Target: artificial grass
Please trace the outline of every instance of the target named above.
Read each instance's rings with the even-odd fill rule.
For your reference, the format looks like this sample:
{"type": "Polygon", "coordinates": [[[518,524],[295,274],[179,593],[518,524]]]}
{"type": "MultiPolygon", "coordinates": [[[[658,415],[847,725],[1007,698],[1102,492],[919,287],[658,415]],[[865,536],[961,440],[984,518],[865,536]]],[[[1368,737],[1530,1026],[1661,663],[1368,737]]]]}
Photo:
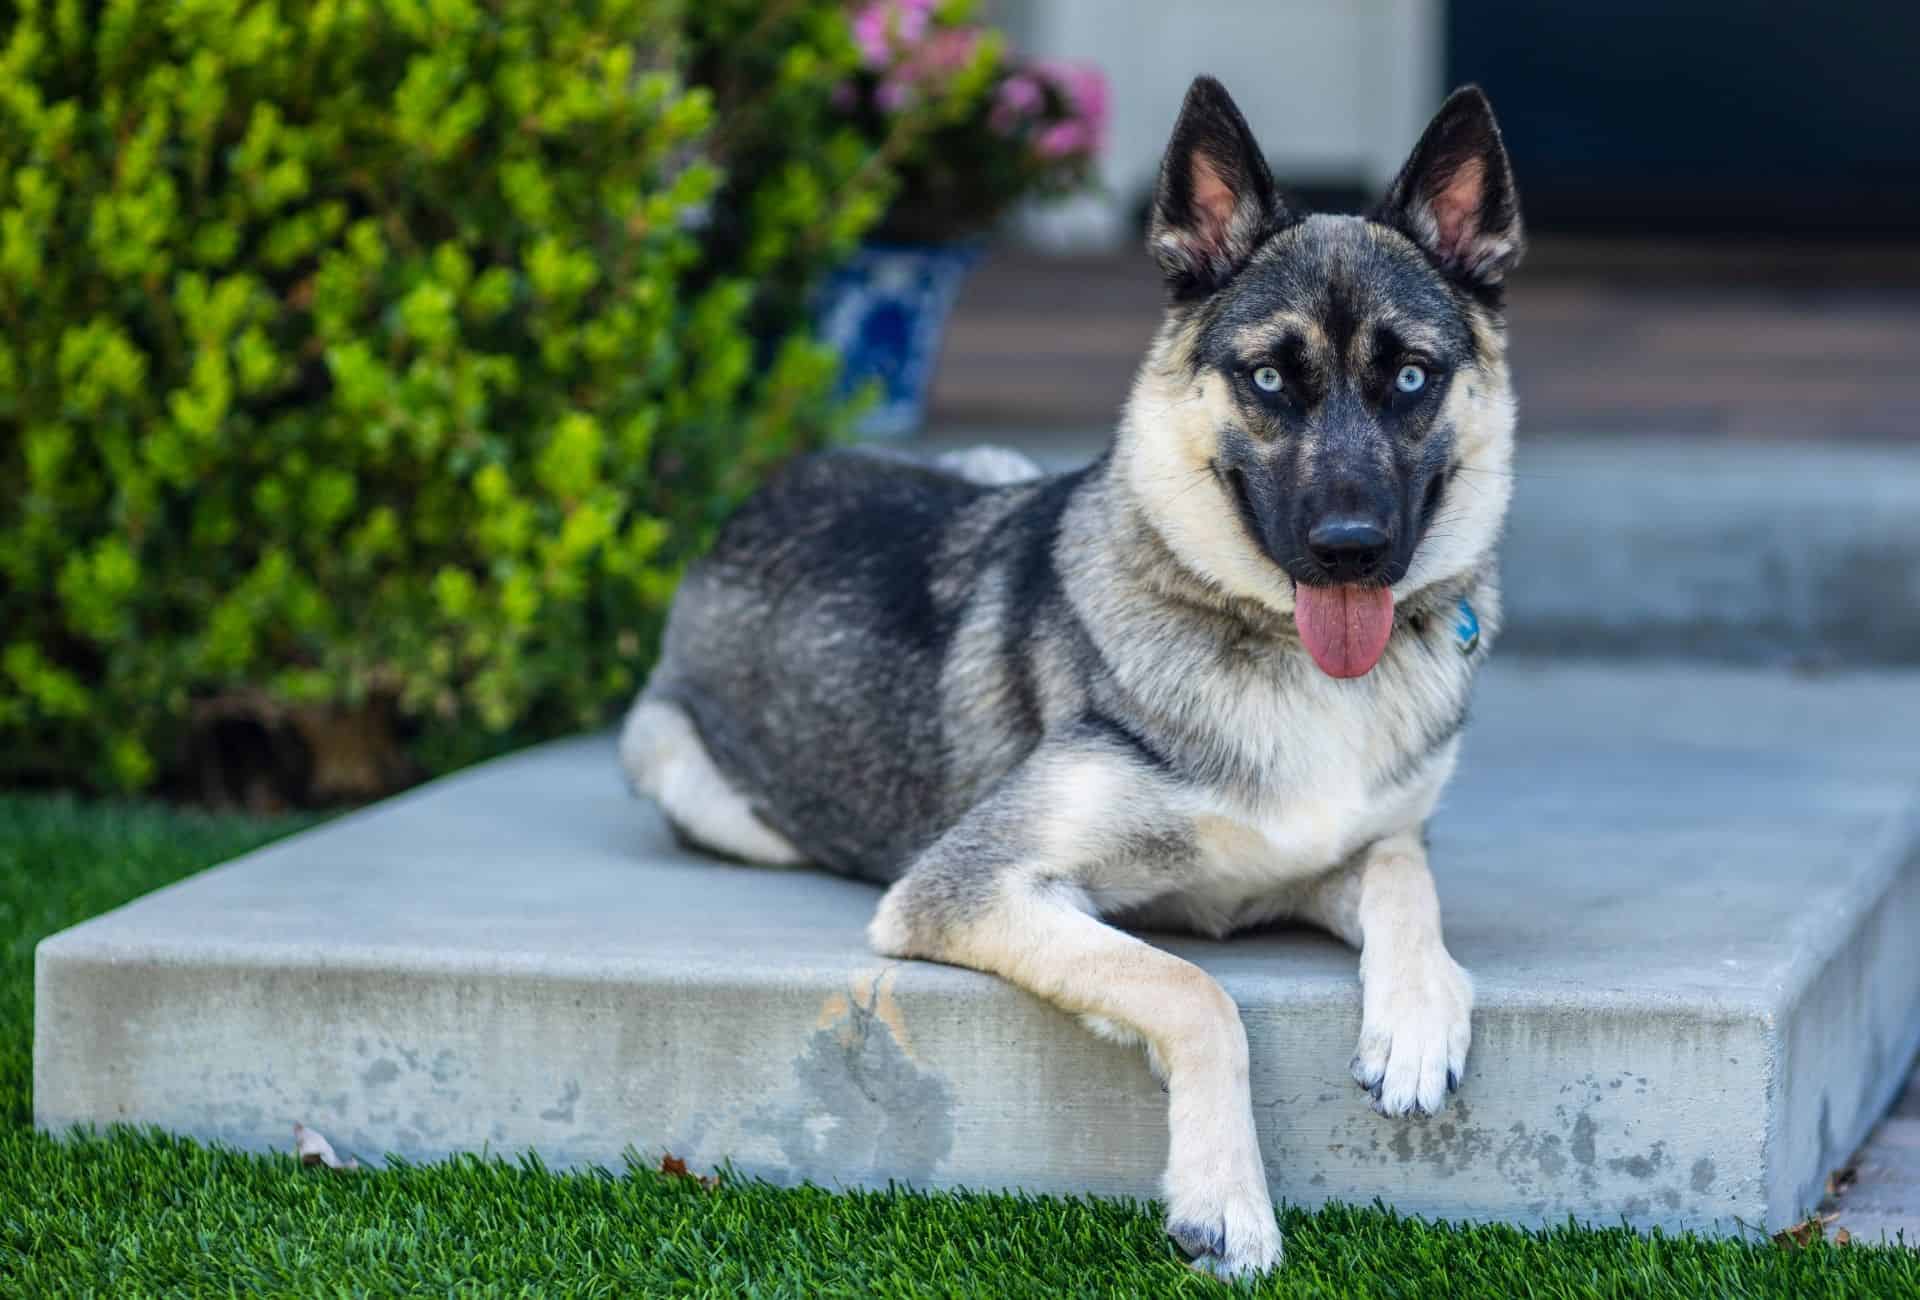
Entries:
{"type": "MultiPolygon", "coordinates": [[[[301,825],[42,797],[0,796],[0,1295],[354,1294],[895,1296],[1226,1295],[1221,1285],[1189,1270],[1162,1236],[1152,1206],[1063,1198],[906,1192],[835,1194],[724,1178],[714,1186],[641,1168],[586,1174],[551,1174],[536,1163],[473,1159],[344,1174],[131,1130],[56,1141],[30,1129],[32,947],[40,937],[301,825]]],[[[1286,1210],[1287,1263],[1254,1289],[1260,1295],[1433,1297],[1920,1296],[1920,1251],[1727,1241],[1563,1227],[1547,1231],[1423,1224],[1378,1208],[1286,1210]]]]}

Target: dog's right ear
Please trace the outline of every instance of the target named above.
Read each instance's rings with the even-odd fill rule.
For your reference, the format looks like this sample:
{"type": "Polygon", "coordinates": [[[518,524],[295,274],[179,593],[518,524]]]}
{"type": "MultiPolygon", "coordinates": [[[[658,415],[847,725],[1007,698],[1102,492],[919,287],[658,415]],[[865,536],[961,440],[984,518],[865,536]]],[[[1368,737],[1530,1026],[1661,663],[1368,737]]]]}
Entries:
{"type": "Polygon", "coordinates": [[[1219,82],[1203,75],[1195,79],[1186,96],[1158,175],[1148,240],[1176,300],[1199,297],[1217,290],[1240,269],[1270,229],[1286,217],[1264,156],[1236,105],[1219,82]]]}

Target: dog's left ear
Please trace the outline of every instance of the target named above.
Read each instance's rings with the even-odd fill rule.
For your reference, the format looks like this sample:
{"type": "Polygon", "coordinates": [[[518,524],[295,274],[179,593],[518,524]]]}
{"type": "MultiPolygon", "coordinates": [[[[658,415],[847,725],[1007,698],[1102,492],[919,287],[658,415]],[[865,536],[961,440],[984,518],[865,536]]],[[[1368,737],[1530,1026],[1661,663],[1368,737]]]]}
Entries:
{"type": "Polygon", "coordinates": [[[1377,219],[1402,231],[1422,247],[1448,275],[1471,284],[1497,286],[1519,259],[1524,245],[1522,222],[1511,167],[1490,103],[1477,85],[1455,90],[1433,119],[1376,213],[1377,219]]]}

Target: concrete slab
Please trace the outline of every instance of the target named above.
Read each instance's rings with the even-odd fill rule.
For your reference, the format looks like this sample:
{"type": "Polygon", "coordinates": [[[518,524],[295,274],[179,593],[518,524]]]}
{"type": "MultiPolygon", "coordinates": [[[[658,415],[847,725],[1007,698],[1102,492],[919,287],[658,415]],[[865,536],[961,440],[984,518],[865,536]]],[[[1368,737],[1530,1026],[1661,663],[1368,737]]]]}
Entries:
{"type": "MultiPolygon", "coordinates": [[[[252,1148],[284,1147],[296,1118],[363,1156],[536,1148],[552,1163],[616,1162],[627,1148],[784,1179],[1153,1193],[1166,1146],[1163,1099],[1137,1054],[1093,1039],[1068,1017],[992,979],[952,968],[875,960],[860,943],[874,891],[823,875],[719,865],[673,848],[652,810],[626,797],[604,737],[549,746],[445,781],[216,869],[49,939],[38,950],[34,1107],[43,1128],[132,1120],[252,1148]]],[[[1411,1123],[1374,1116],[1345,1074],[1360,1015],[1354,956],[1322,936],[1281,930],[1222,943],[1168,941],[1216,973],[1241,1006],[1250,1037],[1259,1128],[1275,1193],[1297,1202],[1382,1199],[1412,1213],[1526,1221],[1589,1220],[1729,1231],[1796,1221],[1891,1101],[1920,1040],[1919,675],[1873,672],[1818,679],[1729,670],[1508,663],[1492,670],[1433,848],[1452,949],[1478,978],[1474,1053],[1463,1089],[1445,1115],[1411,1123]]]]}

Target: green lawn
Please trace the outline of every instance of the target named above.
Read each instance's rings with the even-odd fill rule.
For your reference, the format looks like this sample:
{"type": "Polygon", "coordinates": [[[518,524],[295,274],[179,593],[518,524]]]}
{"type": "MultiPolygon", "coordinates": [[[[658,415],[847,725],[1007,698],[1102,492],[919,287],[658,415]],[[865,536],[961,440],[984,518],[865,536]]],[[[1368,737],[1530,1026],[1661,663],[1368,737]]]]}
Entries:
{"type": "MultiPolygon", "coordinates": [[[[296,827],[298,823],[197,816],[148,807],[86,805],[50,798],[0,796],[0,1222],[0,1296],[61,1293],[122,1297],[158,1293],[731,1295],[855,1296],[1223,1294],[1221,1286],[1187,1270],[1161,1235],[1151,1207],[1064,1199],[896,1192],[844,1195],[725,1181],[715,1189],[641,1169],[589,1175],[553,1175],[534,1165],[472,1160],[343,1175],[299,1166],[289,1157],[251,1157],[154,1134],[121,1132],[58,1144],[30,1130],[32,950],[37,938],[296,827]]],[[[1920,1252],[1818,1245],[1805,1249],[1563,1228],[1544,1233],[1422,1225],[1378,1209],[1285,1210],[1288,1260],[1259,1294],[1387,1296],[1920,1296],[1920,1252]]]]}

